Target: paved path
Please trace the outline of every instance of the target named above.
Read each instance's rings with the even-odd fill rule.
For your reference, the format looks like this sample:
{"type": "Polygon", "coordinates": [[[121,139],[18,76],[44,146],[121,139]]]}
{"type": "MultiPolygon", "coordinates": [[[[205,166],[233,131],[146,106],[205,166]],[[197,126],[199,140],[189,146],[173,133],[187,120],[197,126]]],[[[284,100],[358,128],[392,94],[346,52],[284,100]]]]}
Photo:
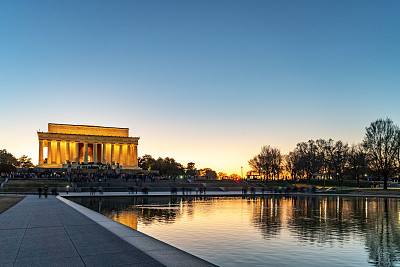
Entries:
{"type": "MultiPolygon", "coordinates": [[[[40,199],[36,196],[27,196],[25,199],[0,215],[0,266],[102,266],[166,266],[142,251],[86,216],[76,209],[53,196],[40,199]]],[[[126,231],[134,230],[130,228],[126,231]]]]}

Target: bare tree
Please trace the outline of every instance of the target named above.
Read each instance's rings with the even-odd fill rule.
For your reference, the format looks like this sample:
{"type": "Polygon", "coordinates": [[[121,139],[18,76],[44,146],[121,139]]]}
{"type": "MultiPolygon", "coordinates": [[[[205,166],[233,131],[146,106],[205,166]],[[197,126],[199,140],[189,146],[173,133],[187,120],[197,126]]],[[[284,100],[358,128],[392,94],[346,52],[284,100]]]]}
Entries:
{"type": "Polygon", "coordinates": [[[318,173],[321,168],[322,163],[321,154],[315,141],[313,140],[309,140],[308,142],[304,142],[298,143],[296,148],[301,158],[300,160],[302,164],[302,166],[307,178],[309,181],[314,173],[318,173]]]}
{"type": "Polygon", "coordinates": [[[321,160],[320,165],[320,171],[321,171],[323,175],[323,179],[331,178],[333,172],[332,171],[332,161],[331,161],[334,149],[334,141],[331,139],[326,140],[324,139],[319,139],[315,142],[318,148],[319,159],[321,160]]]}
{"type": "Polygon", "coordinates": [[[334,147],[333,152],[331,155],[331,159],[330,160],[332,164],[332,170],[334,170],[336,175],[336,179],[340,181],[340,183],[342,182],[342,178],[344,170],[347,164],[348,158],[349,148],[347,143],[344,143],[340,140],[335,143],[334,147]]]}
{"type": "Polygon", "coordinates": [[[254,156],[252,159],[250,159],[248,163],[251,168],[259,173],[260,178],[261,176],[262,170],[262,166],[260,160],[259,155],[254,156]]]}
{"type": "Polygon", "coordinates": [[[264,174],[267,180],[271,177],[279,177],[281,170],[282,156],[280,151],[278,148],[274,148],[268,145],[262,147],[260,153],[248,161],[249,165],[253,170],[258,171],[260,175],[264,174]]]}
{"type": "Polygon", "coordinates": [[[271,168],[271,173],[273,178],[275,178],[276,177],[279,181],[280,172],[281,174],[282,164],[282,156],[280,150],[277,148],[273,148],[270,150],[271,168]]]}
{"type": "Polygon", "coordinates": [[[268,181],[272,171],[272,152],[271,154],[272,147],[271,147],[268,145],[261,147],[261,151],[258,155],[260,164],[261,164],[261,168],[262,174],[263,172],[267,181],[268,181]]]}
{"type": "Polygon", "coordinates": [[[288,173],[290,173],[290,176],[292,180],[296,180],[298,178],[302,178],[304,175],[304,165],[302,161],[303,160],[300,154],[297,149],[293,150],[295,151],[289,152],[289,154],[285,156],[285,168],[288,173]]]}
{"type": "Polygon", "coordinates": [[[290,176],[293,181],[294,177],[294,165],[291,157],[293,153],[294,152],[289,152],[289,154],[287,155],[283,155],[283,167],[286,172],[289,173],[290,176]]]}
{"type": "Polygon", "coordinates": [[[379,174],[384,179],[384,189],[387,189],[388,178],[398,170],[398,158],[400,142],[400,131],[398,126],[394,124],[392,120],[388,118],[384,119],[380,119],[372,122],[370,126],[366,128],[366,134],[363,141],[363,145],[367,152],[370,159],[370,167],[379,174]]]}
{"type": "Polygon", "coordinates": [[[364,148],[361,144],[356,144],[358,145],[352,145],[349,150],[348,163],[347,167],[350,172],[353,176],[354,179],[357,180],[358,185],[360,188],[360,178],[364,175],[366,174],[368,166],[367,155],[367,154],[364,148]]]}

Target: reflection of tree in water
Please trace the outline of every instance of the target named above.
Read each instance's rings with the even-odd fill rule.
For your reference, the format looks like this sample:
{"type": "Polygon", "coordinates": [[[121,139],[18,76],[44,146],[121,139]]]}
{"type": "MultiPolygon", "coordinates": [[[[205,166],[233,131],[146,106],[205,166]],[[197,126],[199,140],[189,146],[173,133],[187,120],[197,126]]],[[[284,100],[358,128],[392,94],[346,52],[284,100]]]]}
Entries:
{"type": "Polygon", "coordinates": [[[354,239],[360,239],[365,240],[366,249],[369,253],[370,263],[379,266],[391,266],[400,264],[400,237],[399,224],[400,208],[399,201],[395,199],[375,198],[376,199],[329,197],[297,196],[283,198],[273,198],[259,199],[252,220],[254,226],[260,229],[264,238],[268,239],[279,234],[283,224],[286,223],[288,228],[299,242],[316,243],[320,245],[337,243],[344,244],[354,239]]]}
{"type": "Polygon", "coordinates": [[[379,199],[375,209],[373,215],[369,218],[369,222],[371,229],[366,234],[366,245],[368,249],[371,263],[372,263],[378,266],[390,266],[399,265],[400,261],[399,257],[400,249],[399,219],[400,214],[399,211],[399,203],[397,199],[379,199]]]}
{"type": "Polygon", "coordinates": [[[282,212],[281,206],[282,198],[270,197],[263,198],[259,198],[249,199],[249,201],[252,201],[255,205],[252,216],[251,215],[253,225],[260,230],[262,235],[264,239],[269,239],[275,236],[279,235],[280,231],[282,227],[282,215],[281,210],[282,212]]]}
{"type": "Polygon", "coordinates": [[[351,214],[343,212],[343,207],[348,207],[349,203],[345,201],[341,198],[331,197],[295,196],[288,199],[292,207],[290,215],[287,220],[288,229],[297,237],[300,242],[307,242],[320,244],[337,242],[342,243],[348,241],[350,238],[348,229],[352,229],[353,219],[351,214]]]}
{"type": "Polygon", "coordinates": [[[294,213],[288,220],[288,228],[293,232],[298,235],[299,240],[305,242],[329,243],[335,240],[341,243],[355,237],[360,237],[364,239],[367,250],[368,250],[371,263],[380,266],[391,266],[399,261],[398,257],[400,250],[399,221],[399,207],[398,200],[383,198],[374,199],[330,197],[325,198],[319,197],[293,197],[294,209],[294,213]]]}

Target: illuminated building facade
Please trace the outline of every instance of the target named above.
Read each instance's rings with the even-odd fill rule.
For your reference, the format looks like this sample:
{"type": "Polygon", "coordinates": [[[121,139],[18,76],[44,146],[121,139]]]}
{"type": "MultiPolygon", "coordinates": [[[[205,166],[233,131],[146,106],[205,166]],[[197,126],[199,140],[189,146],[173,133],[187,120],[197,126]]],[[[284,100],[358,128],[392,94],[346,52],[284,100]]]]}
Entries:
{"type": "Polygon", "coordinates": [[[39,146],[39,162],[38,167],[51,168],[61,168],[63,164],[100,164],[120,165],[124,169],[138,169],[138,143],[139,137],[129,137],[129,128],[123,128],[83,125],[73,125],[48,123],[48,132],[38,132],[39,146]],[[44,159],[45,148],[47,148],[47,160],[44,159]]]}

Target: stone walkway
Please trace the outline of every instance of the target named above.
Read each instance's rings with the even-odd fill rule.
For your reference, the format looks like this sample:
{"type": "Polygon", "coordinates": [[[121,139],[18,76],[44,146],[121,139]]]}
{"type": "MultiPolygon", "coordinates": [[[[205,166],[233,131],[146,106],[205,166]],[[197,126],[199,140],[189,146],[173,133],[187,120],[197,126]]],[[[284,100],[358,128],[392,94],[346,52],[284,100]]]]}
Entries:
{"type": "Polygon", "coordinates": [[[144,252],[86,216],[76,209],[53,196],[39,199],[38,196],[27,196],[26,198],[8,210],[0,214],[0,266],[166,266],[144,252]]]}

